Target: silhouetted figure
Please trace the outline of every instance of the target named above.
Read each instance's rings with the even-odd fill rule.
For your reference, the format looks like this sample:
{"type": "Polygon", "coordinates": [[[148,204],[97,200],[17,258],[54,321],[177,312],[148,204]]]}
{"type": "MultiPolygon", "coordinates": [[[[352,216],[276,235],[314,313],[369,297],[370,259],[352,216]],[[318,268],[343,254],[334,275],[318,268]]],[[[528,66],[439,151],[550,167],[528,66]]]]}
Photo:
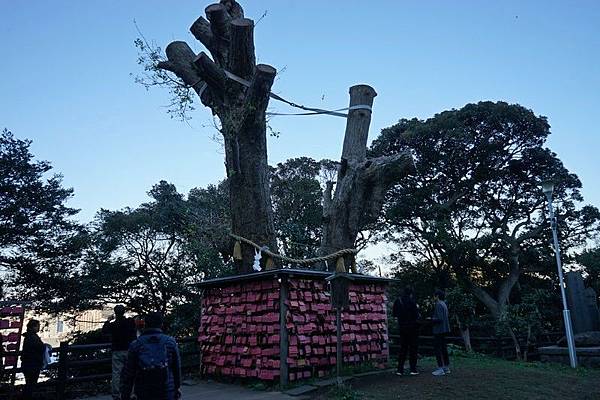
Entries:
{"type": "Polygon", "coordinates": [[[122,372],[127,359],[127,354],[129,346],[137,337],[135,323],[133,319],[125,317],[125,307],[121,305],[114,306],[114,317],[106,321],[102,329],[102,333],[111,336],[112,360],[112,396],[114,400],[118,400],[121,398],[120,393],[120,380],[122,372]]]}
{"type": "Polygon", "coordinates": [[[23,334],[24,338],[21,359],[21,367],[26,381],[23,391],[23,399],[28,400],[32,399],[34,390],[39,378],[40,372],[43,366],[44,362],[45,345],[38,335],[40,328],[40,321],[32,319],[27,323],[26,332],[23,334]]]}
{"type": "Polygon", "coordinates": [[[149,313],[145,319],[145,328],[139,338],[130,345],[126,367],[123,372],[121,384],[121,400],[129,400],[133,389],[135,386],[135,394],[139,400],[174,400],[180,397],[181,375],[179,350],[174,338],[163,333],[161,329],[164,319],[160,313],[149,313]]]}
{"type": "Polygon", "coordinates": [[[404,290],[402,296],[395,301],[393,307],[393,314],[397,319],[399,328],[400,342],[400,350],[398,359],[397,374],[404,375],[404,365],[408,353],[409,357],[410,375],[418,375],[417,368],[418,344],[418,326],[417,322],[419,318],[419,311],[414,298],[414,294],[413,289],[407,286],[404,290]]]}
{"type": "Polygon", "coordinates": [[[438,368],[432,374],[436,376],[446,375],[450,373],[449,364],[449,359],[446,340],[446,336],[450,331],[450,327],[447,306],[445,302],[445,292],[439,289],[434,292],[434,300],[435,302],[433,318],[432,317],[433,325],[432,332],[434,336],[434,349],[438,366],[438,368]]]}

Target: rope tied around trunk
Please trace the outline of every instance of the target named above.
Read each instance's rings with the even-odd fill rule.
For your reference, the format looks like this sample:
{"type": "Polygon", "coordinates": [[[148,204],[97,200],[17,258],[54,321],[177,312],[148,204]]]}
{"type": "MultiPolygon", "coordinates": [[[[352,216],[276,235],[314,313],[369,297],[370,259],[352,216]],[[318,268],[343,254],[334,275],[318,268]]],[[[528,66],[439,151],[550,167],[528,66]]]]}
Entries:
{"type": "Polygon", "coordinates": [[[271,251],[264,246],[261,246],[250,240],[232,233],[228,233],[232,238],[240,242],[243,242],[251,246],[272,258],[276,258],[288,263],[303,265],[309,265],[330,260],[336,260],[341,257],[347,255],[354,255],[358,253],[358,250],[354,248],[342,249],[330,254],[318,257],[306,259],[298,259],[285,256],[271,251]]]}

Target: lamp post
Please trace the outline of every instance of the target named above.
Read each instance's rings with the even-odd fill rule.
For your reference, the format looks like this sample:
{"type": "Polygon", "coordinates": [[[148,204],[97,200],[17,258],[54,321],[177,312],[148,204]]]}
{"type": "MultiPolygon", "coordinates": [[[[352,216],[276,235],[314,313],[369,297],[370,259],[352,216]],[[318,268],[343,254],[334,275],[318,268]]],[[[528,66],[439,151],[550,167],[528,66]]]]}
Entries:
{"type": "Polygon", "coordinates": [[[554,188],[554,185],[552,181],[546,181],[542,183],[542,192],[546,195],[548,202],[548,207],[550,223],[552,229],[554,248],[560,284],[563,306],[563,316],[569,353],[570,363],[571,367],[576,368],[577,366],[577,359],[574,340],[570,314],[567,303],[565,289],[559,244],[557,233],[557,224],[553,209],[552,196],[554,188]]]}

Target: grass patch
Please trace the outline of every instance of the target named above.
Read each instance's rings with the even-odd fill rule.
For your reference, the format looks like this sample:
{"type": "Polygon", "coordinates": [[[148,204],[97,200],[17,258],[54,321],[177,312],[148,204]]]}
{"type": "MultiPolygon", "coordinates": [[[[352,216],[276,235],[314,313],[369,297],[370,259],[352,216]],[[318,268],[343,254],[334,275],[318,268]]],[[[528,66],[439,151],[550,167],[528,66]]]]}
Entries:
{"type": "Polygon", "coordinates": [[[328,390],[326,394],[326,399],[337,400],[359,400],[365,398],[363,393],[354,389],[348,385],[343,385],[339,387],[336,386],[328,390]]]}
{"type": "Polygon", "coordinates": [[[356,379],[347,387],[335,392],[318,394],[313,399],[342,399],[389,400],[401,398],[411,398],[429,400],[445,398],[452,399],[536,400],[571,399],[585,400],[600,399],[600,370],[582,368],[572,369],[568,366],[537,362],[531,363],[508,361],[480,354],[470,353],[453,349],[451,359],[452,374],[436,378],[430,374],[436,367],[434,357],[429,357],[419,360],[420,376],[398,376],[388,373],[356,379]]]}

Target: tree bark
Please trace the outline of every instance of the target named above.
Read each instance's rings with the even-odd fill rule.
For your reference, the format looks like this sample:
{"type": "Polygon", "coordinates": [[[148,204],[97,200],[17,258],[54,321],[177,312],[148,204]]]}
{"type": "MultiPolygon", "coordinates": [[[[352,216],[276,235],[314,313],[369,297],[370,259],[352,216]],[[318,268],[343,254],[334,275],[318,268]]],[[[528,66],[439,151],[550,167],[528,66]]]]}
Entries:
{"type": "MultiPolygon", "coordinates": [[[[268,105],[270,91],[277,70],[267,65],[256,65],[253,36],[254,22],[243,17],[243,9],[235,0],[223,0],[209,6],[205,10],[206,18],[200,17],[190,26],[190,31],[209,51],[212,57],[202,52],[197,56],[185,42],[173,42],[166,49],[167,61],[159,63],[157,67],[174,73],[201,96],[202,103],[207,106],[219,117],[224,140],[226,173],[229,181],[230,204],[233,233],[276,250],[268,173],[266,131],[266,109],[268,105]],[[248,87],[226,77],[226,70],[250,82],[248,87]]],[[[244,244],[242,248],[242,260],[238,268],[240,273],[251,272],[254,258],[254,249],[244,244]]]]}
{"type": "MultiPolygon", "coordinates": [[[[409,174],[414,167],[411,155],[407,153],[373,159],[366,159],[366,149],[368,133],[371,117],[371,110],[366,107],[372,107],[376,91],[368,85],[357,85],[350,88],[350,106],[368,106],[363,108],[351,109],[348,114],[340,166],[338,170],[336,187],[332,197],[332,188],[328,186],[324,196],[323,225],[323,232],[319,255],[326,255],[342,249],[354,247],[358,233],[368,224],[375,221],[382,208],[386,191],[403,177],[409,174]]],[[[347,270],[354,260],[352,255],[347,255],[344,259],[347,270]]],[[[335,269],[335,261],[328,264],[330,270],[335,269]]]]}
{"type": "Polygon", "coordinates": [[[509,333],[514,345],[516,354],[516,358],[518,361],[522,360],[521,347],[517,337],[513,329],[509,327],[508,329],[509,333]]]}
{"type": "Polygon", "coordinates": [[[470,330],[468,326],[463,326],[461,327],[460,328],[461,336],[462,336],[466,351],[469,352],[473,352],[472,344],[470,338],[470,330]]]}

